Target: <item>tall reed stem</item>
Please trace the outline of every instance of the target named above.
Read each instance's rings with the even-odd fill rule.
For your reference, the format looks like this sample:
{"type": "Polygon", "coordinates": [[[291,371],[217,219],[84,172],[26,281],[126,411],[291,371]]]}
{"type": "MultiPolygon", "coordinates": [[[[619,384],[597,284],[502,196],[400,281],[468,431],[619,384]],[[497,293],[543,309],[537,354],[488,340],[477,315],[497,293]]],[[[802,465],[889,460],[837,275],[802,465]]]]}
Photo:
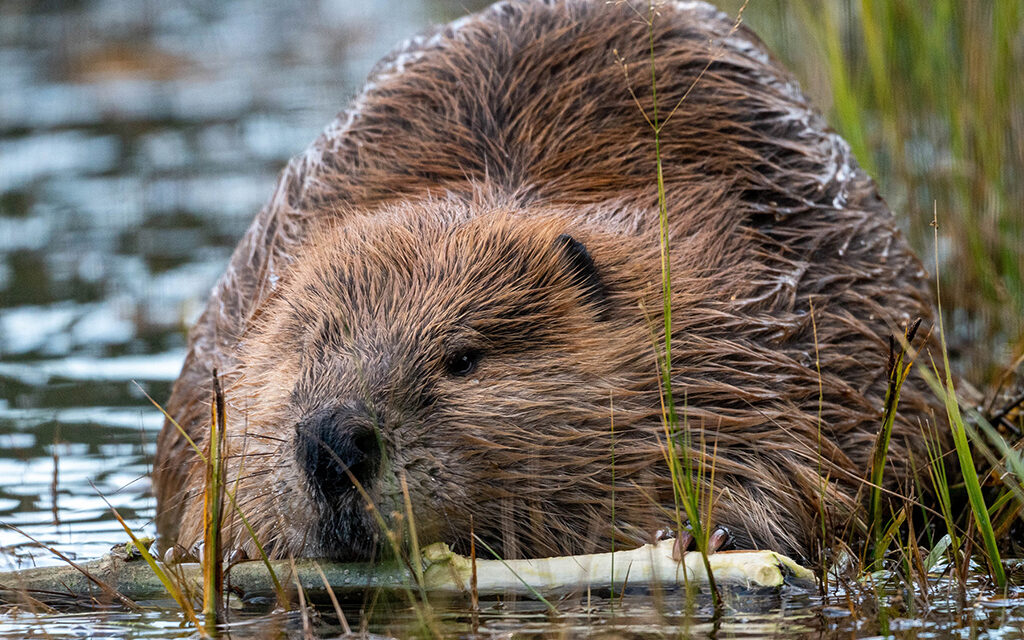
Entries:
{"type": "Polygon", "coordinates": [[[204,623],[208,631],[213,632],[216,626],[224,617],[223,588],[223,555],[221,541],[221,535],[225,484],[223,476],[223,467],[225,428],[225,401],[216,370],[213,370],[213,398],[211,404],[211,414],[210,433],[206,463],[206,471],[204,495],[203,600],[204,623]]]}

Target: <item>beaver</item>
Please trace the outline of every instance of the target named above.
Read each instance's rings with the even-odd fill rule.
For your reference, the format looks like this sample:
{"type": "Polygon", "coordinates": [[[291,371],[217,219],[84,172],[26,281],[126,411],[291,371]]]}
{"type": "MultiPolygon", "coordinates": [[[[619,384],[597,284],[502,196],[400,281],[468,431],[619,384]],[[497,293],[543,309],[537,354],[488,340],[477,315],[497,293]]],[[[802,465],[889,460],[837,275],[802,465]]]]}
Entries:
{"type": "MultiPolygon", "coordinates": [[[[376,66],[361,94],[281,176],[274,193],[239,244],[190,336],[188,355],[166,410],[200,447],[206,440],[213,370],[226,384],[228,482],[246,519],[270,555],[362,560],[377,557],[388,545],[382,534],[412,520],[420,543],[442,541],[464,551],[474,534],[505,558],[593,552],[637,542],[678,521],[669,458],[689,460],[715,532],[710,546],[774,550],[813,561],[823,528],[852,540],[863,533],[867,476],[888,382],[889,339],[918,317],[931,326],[927,277],[870,178],[754,33],[704,2],[660,4],[649,27],[627,3],[578,0],[512,0],[410,40],[376,66]],[[671,391],[676,422],[666,421],[666,389],[659,373],[666,359],[658,184],[661,159],[671,282],[671,391]],[[659,106],[660,149],[650,126],[659,106]],[[653,58],[657,96],[648,80],[653,58]]],[[[201,539],[203,464],[170,420],[161,433],[153,473],[161,541],[187,549],[201,539]]],[[[928,460],[921,428],[942,420],[939,402],[912,380],[903,389],[886,467],[886,489],[898,497],[928,460]]],[[[226,545],[255,556],[255,546],[243,526],[229,526],[226,545]]]]}

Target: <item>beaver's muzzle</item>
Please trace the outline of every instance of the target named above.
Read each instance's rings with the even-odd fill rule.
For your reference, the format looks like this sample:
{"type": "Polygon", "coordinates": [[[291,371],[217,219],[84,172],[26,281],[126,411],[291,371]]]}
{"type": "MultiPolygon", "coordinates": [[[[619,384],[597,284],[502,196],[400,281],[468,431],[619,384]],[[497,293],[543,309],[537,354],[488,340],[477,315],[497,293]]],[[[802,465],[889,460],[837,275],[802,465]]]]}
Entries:
{"type": "Polygon", "coordinates": [[[296,455],[298,464],[304,473],[314,497],[332,504],[356,490],[356,485],[366,487],[376,473],[381,457],[379,442],[372,418],[362,402],[351,405],[321,409],[307,416],[296,425],[296,455]]]}

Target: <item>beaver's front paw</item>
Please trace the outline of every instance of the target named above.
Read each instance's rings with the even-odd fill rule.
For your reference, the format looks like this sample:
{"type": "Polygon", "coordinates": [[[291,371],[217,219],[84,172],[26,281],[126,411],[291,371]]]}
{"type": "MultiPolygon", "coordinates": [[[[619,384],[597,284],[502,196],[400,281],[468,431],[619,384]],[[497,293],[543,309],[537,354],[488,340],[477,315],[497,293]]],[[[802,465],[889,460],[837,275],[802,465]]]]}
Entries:
{"type": "MultiPolygon", "coordinates": [[[[681,561],[684,554],[689,551],[696,550],[695,540],[688,521],[683,527],[676,537],[672,554],[674,560],[681,561]]],[[[709,555],[721,550],[725,550],[729,548],[732,541],[732,537],[728,529],[723,526],[716,526],[712,531],[708,538],[707,545],[707,552],[709,555]]]]}

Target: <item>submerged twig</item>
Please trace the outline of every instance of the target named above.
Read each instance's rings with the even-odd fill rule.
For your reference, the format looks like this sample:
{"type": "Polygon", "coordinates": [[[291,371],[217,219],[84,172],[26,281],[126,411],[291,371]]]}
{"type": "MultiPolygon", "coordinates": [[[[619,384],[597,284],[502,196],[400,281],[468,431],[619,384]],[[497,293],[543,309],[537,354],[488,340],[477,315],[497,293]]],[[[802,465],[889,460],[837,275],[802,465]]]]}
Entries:
{"type": "MultiPolygon", "coordinates": [[[[7,527],[29,539],[36,544],[46,549],[66,563],[69,567],[54,567],[62,573],[85,580],[84,587],[75,593],[82,597],[92,597],[92,586],[97,587],[110,598],[118,602],[131,611],[141,611],[140,607],[129,597],[102,577],[97,575],[89,564],[82,564],[76,563],[56,548],[45,544],[15,526],[7,524],[7,527]]],[[[19,583],[18,577],[25,574],[21,572],[12,572],[0,576],[0,591],[9,591],[30,593],[34,590],[26,583],[19,583]]],[[[59,593],[63,599],[71,589],[66,589],[64,581],[55,582],[46,591],[59,593]]],[[[37,599],[42,602],[47,601],[43,596],[37,599]]]]}

